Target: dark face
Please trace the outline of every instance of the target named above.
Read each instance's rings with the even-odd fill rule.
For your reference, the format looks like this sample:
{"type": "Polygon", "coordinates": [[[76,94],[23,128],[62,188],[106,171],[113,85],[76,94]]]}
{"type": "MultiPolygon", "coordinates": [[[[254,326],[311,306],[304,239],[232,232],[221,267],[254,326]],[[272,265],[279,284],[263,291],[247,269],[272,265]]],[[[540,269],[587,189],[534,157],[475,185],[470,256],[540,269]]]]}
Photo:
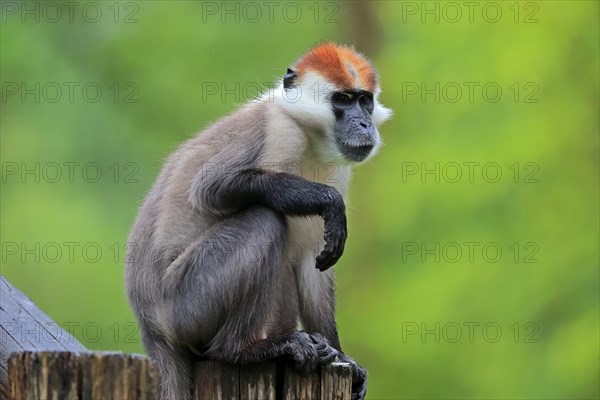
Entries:
{"type": "Polygon", "coordinates": [[[337,145],[340,151],[346,159],[356,162],[363,161],[371,152],[378,142],[378,134],[375,126],[371,119],[371,115],[374,106],[373,95],[369,92],[361,90],[350,90],[352,91],[334,92],[331,98],[332,107],[336,118],[335,131],[335,136],[337,145]]]}

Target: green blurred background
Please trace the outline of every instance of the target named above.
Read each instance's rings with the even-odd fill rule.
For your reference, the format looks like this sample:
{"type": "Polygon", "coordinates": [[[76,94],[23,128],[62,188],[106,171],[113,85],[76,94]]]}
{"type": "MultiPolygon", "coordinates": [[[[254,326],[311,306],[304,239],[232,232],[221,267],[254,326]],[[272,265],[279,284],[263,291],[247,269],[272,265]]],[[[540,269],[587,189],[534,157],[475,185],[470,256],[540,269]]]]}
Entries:
{"type": "Polygon", "coordinates": [[[370,371],[369,399],[586,399],[599,397],[599,2],[593,1],[500,2],[233,2],[153,1],[149,2],[2,2],[1,47],[1,147],[2,169],[1,214],[2,274],[90,349],[143,352],[123,286],[123,248],[136,211],[169,152],[187,138],[273,82],[303,51],[324,38],[354,44],[372,59],[380,72],[383,103],[394,110],[394,118],[379,129],[386,143],[376,158],[356,170],[350,196],[349,236],[346,253],[338,264],[338,319],[344,348],[370,371]]]}

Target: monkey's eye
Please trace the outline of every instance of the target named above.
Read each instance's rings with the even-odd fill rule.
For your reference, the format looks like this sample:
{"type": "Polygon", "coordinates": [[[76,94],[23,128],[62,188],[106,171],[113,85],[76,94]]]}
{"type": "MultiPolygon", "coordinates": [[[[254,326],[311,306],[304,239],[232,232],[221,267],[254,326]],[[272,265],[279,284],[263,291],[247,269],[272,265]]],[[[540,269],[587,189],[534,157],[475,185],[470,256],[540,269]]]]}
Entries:
{"type": "Polygon", "coordinates": [[[372,112],[374,106],[373,99],[372,95],[369,93],[368,94],[364,93],[362,94],[361,94],[359,98],[359,102],[363,108],[370,112],[372,112]]]}
{"type": "Polygon", "coordinates": [[[346,106],[351,105],[354,101],[354,95],[350,93],[339,92],[335,92],[332,97],[332,101],[335,105],[342,106],[346,106]]]}

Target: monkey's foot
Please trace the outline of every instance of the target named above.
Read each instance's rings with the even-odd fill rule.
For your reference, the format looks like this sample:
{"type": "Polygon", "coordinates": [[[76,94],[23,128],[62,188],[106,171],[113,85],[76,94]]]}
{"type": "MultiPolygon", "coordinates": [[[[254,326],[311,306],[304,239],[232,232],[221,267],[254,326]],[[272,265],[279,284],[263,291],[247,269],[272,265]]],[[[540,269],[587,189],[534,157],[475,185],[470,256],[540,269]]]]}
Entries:
{"type": "Polygon", "coordinates": [[[325,365],[329,364],[334,361],[340,353],[336,349],[331,346],[329,342],[325,337],[318,333],[311,333],[309,335],[313,341],[317,350],[319,361],[319,365],[325,365]]]}
{"type": "Polygon", "coordinates": [[[338,356],[339,352],[330,346],[329,342],[321,334],[311,334],[304,332],[295,332],[291,336],[286,348],[286,352],[292,359],[294,364],[294,368],[303,375],[314,373],[319,366],[331,363],[338,356]]]}

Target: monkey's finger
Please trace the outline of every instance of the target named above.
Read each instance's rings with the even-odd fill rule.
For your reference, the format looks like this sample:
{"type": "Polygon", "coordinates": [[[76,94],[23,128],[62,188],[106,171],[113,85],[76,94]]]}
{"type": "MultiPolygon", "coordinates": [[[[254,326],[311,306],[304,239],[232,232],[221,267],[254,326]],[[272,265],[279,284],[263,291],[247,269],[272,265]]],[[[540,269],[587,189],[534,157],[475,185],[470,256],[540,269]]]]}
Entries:
{"type": "Polygon", "coordinates": [[[324,257],[324,259],[323,264],[325,269],[321,270],[323,271],[334,266],[340,258],[341,254],[338,253],[335,248],[332,251],[327,253],[324,257]]]}
{"type": "Polygon", "coordinates": [[[317,256],[316,260],[317,268],[318,268],[323,271],[324,270],[320,268],[328,267],[324,269],[326,269],[331,266],[329,263],[329,258],[333,249],[333,246],[331,242],[328,238],[325,238],[326,243],[324,248],[321,253],[317,256]]]}
{"type": "Polygon", "coordinates": [[[322,272],[332,267],[335,263],[336,259],[333,251],[323,250],[316,260],[316,267],[322,272]]]}
{"type": "Polygon", "coordinates": [[[324,365],[329,364],[335,360],[337,356],[338,352],[333,348],[329,346],[327,346],[319,352],[319,360],[321,365],[324,365]]]}
{"type": "Polygon", "coordinates": [[[330,345],[329,341],[325,337],[318,333],[311,333],[309,335],[315,345],[315,347],[319,356],[319,365],[325,365],[330,363],[338,356],[338,351],[330,345]]]}
{"type": "Polygon", "coordinates": [[[312,341],[316,344],[323,344],[330,345],[330,343],[328,339],[321,334],[316,332],[314,332],[308,334],[312,341]]]}
{"type": "Polygon", "coordinates": [[[332,266],[336,264],[341,257],[343,252],[343,244],[341,244],[338,240],[334,246],[328,258],[328,261],[332,266]]]}
{"type": "Polygon", "coordinates": [[[308,375],[315,371],[318,365],[318,353],[308,337],[301,338],[297,344],[291,348],[291,353],[294,369],[303,375],[308,375]]]}
{"type": "Polygon", "coordinates": [[[333,265],[330,265],[326,259],[327,259],[327,257],[328,253],[322,252],[316,259],[315,267],[321,271],[321,272],[325,271],[331,267],[333,265]]]}
{"type": "Polygon", "coordinates": [[[329,268],[334,265],[338,261],[342,254],[345,246],[346,233],[343,231],[337,234],[333,234],[327,233],[325,236],[326,245],[322,253],[317,258],[317,268],[323,271],[329,268]]]}
{"type": "Polygon", "coordinates": [[[318,350],[324,348],[331,347],[330,342],[322,335],[319,333],[315,332],[313,333],[309,333],[309,336],[313,343],[316,347],[318,350]]]}

